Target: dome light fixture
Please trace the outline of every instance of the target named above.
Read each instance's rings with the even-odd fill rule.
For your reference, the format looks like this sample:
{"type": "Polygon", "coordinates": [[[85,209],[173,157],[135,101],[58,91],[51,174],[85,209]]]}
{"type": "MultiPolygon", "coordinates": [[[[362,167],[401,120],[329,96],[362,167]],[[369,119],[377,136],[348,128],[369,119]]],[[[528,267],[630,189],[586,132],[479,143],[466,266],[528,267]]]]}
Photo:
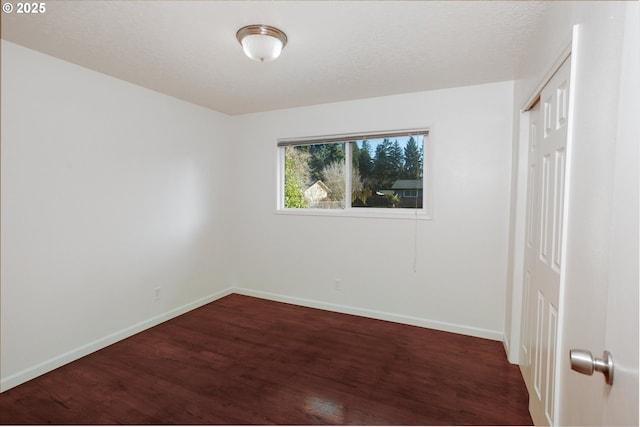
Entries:
{"type": "Polygon", "coordinates": [[[239,29],[236,34],[236,37],[242,46],[245,53],[248,57],[254,60],[263,62],[267,61],[271,61],[277,58],[280,54],[287,42],[287,37],[285,33],[274,27],[266,25],[249,25],[239,29]]]}

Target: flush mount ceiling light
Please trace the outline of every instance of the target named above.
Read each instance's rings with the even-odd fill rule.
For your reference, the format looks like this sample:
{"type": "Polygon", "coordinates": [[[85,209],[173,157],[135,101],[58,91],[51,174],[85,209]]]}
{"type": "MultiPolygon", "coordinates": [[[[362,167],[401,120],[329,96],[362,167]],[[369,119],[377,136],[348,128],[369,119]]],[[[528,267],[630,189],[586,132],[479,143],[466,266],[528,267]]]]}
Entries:
{"type": "Polygon", "coordinates": [[[239,29],[235,35],[242,46],[245,53],[249,58],[262,62],[276,59],[280,54],[287,42],[287,38],[286,34],[277,28],[265,25],[250,25],[239,29]]]}

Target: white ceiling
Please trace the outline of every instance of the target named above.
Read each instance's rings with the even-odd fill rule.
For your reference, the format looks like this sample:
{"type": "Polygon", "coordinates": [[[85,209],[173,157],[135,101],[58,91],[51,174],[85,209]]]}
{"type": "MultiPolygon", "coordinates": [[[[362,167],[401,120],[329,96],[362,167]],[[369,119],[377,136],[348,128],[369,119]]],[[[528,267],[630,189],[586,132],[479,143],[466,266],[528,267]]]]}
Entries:
{"type": "Polygon", "coordinates": [[[2,38],[97,71],[227,114],[238,114],[507,80],[514,78],[531,36],[547,5],[544,1],[197,1],[70,1],[48,0],[45,14],[2,13],[2,38]],[[246,58],[234,35],[239,28],[249,24],[265,24],[278,27],[287,34],[289,41],[280,58],[270,63],[260,63],[246,58]]]}

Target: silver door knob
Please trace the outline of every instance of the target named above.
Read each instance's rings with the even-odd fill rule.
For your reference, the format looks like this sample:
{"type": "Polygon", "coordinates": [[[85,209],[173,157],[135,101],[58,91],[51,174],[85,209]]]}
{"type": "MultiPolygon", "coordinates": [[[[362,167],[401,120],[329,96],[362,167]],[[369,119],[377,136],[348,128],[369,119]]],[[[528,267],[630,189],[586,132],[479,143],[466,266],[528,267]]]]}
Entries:
{"type": "Polygon", "coordinates": [[[590,352],[586,350],[574,350],[570,350],[570,357],[571,367],[573,370],[586,375],[592,375],[594,371],[600,372],[604,374],[606,383],[612,386],[613,382],[614,365],[612,356],[608,351],[604,351],[602,359],[598,358],[594,358],[590,352]]]}

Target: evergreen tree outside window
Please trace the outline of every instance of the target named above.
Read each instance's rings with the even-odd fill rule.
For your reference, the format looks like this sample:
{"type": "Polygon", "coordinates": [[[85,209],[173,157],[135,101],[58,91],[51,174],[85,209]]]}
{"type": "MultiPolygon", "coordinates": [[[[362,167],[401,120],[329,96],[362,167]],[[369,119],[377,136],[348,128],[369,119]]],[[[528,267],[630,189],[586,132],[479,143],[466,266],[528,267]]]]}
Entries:
{"type": "Polygon", "coordinates": [[[286,213],[299,212],[331,214],[391,213],[402,215],[414,213],[425,217],[429,217],[425,165],[425,156],[429,130],[419,130],[310,138],[294,140],[278,140],[280,158],[279,181],[280,185],[278,210],[286,213]]]}

